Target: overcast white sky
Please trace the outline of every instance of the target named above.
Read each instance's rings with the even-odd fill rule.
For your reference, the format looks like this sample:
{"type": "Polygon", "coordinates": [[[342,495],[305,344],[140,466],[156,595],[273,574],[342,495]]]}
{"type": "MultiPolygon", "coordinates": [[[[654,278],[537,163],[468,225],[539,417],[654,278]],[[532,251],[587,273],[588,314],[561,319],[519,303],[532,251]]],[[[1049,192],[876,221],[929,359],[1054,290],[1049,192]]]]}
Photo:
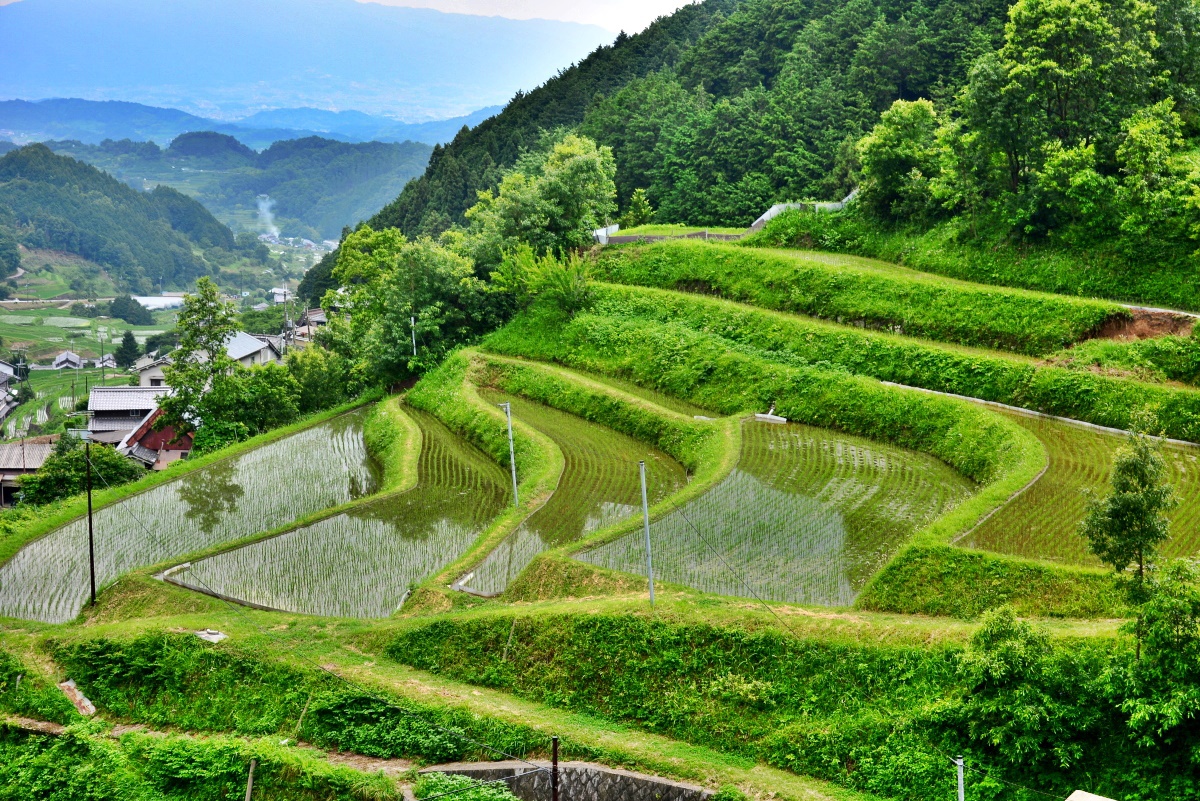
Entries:
{"type": "Polygon", "coordinates": [[[688,0],[358,0],[362,2],[377,2],[388,5],[430,8],[446,12],[508,17],[515,19],[541,18],[592,24],[614,31],[624,30],[630,33],[640,31],[655,19],[688,4],[688,0]]]}

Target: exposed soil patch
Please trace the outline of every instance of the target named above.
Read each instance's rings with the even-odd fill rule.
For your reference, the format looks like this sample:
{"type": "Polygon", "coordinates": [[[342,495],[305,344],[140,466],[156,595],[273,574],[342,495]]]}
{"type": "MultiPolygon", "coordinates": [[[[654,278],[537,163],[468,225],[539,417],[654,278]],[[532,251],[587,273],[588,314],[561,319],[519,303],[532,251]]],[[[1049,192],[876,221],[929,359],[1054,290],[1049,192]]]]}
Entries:
{"type": "MultiPolygon", "coordinates": [[[[327,761],[333,764],[348,767],[364,773],[382,773],[387,776],[394,778],[402,775],[412,769],[414,763],[410,761],[401,759],[381,759],[348,752],[329,752],[322,752],[327,761]]],[[[302,743],[299,747],[312,748],[308,744],[302,743]]]]}
{"type": "Polygon", "coordinates": [[[1168,312],[1154,311],[1143,309],[1130,309],[1128,317],[1111,317],[1084,338],[1091,339],[1138,340],[1171,335],[1190,335],[1195,322],[1195,318],[1168,312]]]}

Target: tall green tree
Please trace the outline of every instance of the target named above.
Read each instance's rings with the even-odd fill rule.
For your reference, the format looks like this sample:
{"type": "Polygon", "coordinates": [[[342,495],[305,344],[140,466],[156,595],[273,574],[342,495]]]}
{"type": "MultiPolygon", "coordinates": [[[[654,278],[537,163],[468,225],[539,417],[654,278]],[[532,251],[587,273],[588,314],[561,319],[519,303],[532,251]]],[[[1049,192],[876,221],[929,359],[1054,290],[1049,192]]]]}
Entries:
{"type": "Polygon", "coordinates": [[[205,394],[216,380],[233,372],[237,364],[229,357],[226,346],[236,332],[236,310],[233,304],[222,299],[215,283],[209,277],[202,277],[197,282],[195,293],[186,295],[176,325],[179,342],[163,372],[165,381],[173,391],[159,402],[165,413],[160,420],[180,433],[193,430],[202,419],[201,406],[205,394]]]}
{"type": "Polygon", "coordinates": [[[897,219],[910,219],[923,216],[930,211],[933,197],[930,183],[939,173],[938,121],[933,103],[927,100],[909,101],[897,100],[882,116],[871,132],[859,142],[858,148],[861,165],[860,201],[882,217],[897,219]]]}
{"type": "MultiPolygon", "coordinates": [[[[83,492],[86,488],[87,459],[84,447],[75,438],[63,438],[62,443],[37,472],[23,476],[19,480],[23,503],[42,505],[83,492]]],[[[146,471],[139,463],[117,453],[114,449],[105,447],[91,447],[91,457],[94,480],[98,486],[116,486],[136,480],[145,475],[146,471]]]]}
{"type": "Polygon", "coordinates": [[[1177,504],[1176,494],[1167,479],[1167,467],[1159,446],[1141,429],[1130,433],[1126,446],[1119,449],[1114,458],[1110,492],[1106,496],[1089,498],[1086,515],[1078,530],[1088,542],[1093,553],[1118,573],[1125,573],[1130,567],[1134,567],[1132,591],[1135,600],[1141,600],[1145,593],[1148,571],[1152,565],[1158,548],[1169,536],[1169,513],[1177,504]]]}
{"type": "Polygon", "coordinates": [[[140,351],[132,331],[126,330],[123,335],[121,342],[114,352],[114,358],[118,366],[125,368],[131,367],[140,355],[140,351]]]}

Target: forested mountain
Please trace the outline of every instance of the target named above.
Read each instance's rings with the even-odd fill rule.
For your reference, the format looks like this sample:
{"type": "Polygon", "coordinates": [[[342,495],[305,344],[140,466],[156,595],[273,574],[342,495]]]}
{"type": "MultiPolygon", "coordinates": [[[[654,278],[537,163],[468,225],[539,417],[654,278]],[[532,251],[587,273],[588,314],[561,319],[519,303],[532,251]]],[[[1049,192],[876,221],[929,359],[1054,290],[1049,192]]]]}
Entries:
{"type": "MultiPolygon", "coordinates": [[[[0,231],[29,247],[46,248],[74,253],[104,265],[121,287],[137,292],[149,292],[152,286],[181,287],[214,270],[218,264],[232,259],[239,244],[230,229],[215,219],[200,203],[164,185],[151,192],[139,192],[89,165],[54,153],[44,145],[32,145],[12,151],[0,158],[0,231]]],[[[247,250],[259,243],[252,239],[239,245],[247,250]]]]}
{"type": "Polygon", "coordinates": [[[212,132],[197,132],[180,135],[164,150],[152,142],[106,141],[94,146],[72,141],[47,142],[51,149],[98,166],[116,177],[139,188],[159,184],[170,185],[195,198],[221,218],[248,227],[255,225],[260,195],[269,196],[276,223],[285,235],[336,239],[345,225],[352,225],[374,214],[426,166],[432,148],[421,143],[347,143],[316,137],[277,142],[259,154],[228,135],[212,132]]]}
{"type": "Polygon", "coordinates": [[[407,233],[435,232],[460,222],[478,190],[495,187],[501,168],[512,164],[521,148],[533,146],[541,130],[565,124],[612,148],[616,159],[618,196],[623,208],[635,189],[644,189],[661,222],[747,225],[773,202],[806,199],[838,200],[858,182],[859,144],[893,102],[926,99],[955,119],[987,114],[971,123],[972,141],[997,141],[997,158],[1013,157],[1016,173],[1040,162],[1044,138],[1034,132],[1032,123],[1047,115],[1060,118],[1062,147],[1094,142],[1109,174],[1118,174],[1114,158],[1123,119],[1137,107],[1172,97],[1186,125],[1194,120],[1200,11],[1192,0],[1164,0],[1157,4],[1104,4],[1088,0],[1023,0],[1010,24],[1010,0],[708,0],[600,51],[529,94],[517,96],[504,112],[436,151],[425,174],[373,220],[376,225],[396,225],[407,233]],[[1006,45],[1006,25],[1016,25],[1014,44],[1006,45]],[[1023,151],[1004,154],[1006,137],[1023,151]]]}
{"type": "Polygon", "coordinates": [[[635,188],[645,188],[664,219],[713,224],[750,222],[773,201],[803,197],[838,198],[849,187],[854,145],[895,98],[948,97],[963,84],[973,58],[995,48],[1001,40],[1008,3],[1004,0],[708,0],[659,21],[639,35],[622,38],[527,95],[518,95],[502,113],[436,151],[424,176],[374,219],[374,223],[397,225],[407,232],[435,231],[462,220],[462,213],[474,202],[476,190],[495,186],[502,167],[512,164],[521,148],[533,146],[540,130],[568,124],[612,147],[618,163],[618,192],[623,205],[635,188]]]}

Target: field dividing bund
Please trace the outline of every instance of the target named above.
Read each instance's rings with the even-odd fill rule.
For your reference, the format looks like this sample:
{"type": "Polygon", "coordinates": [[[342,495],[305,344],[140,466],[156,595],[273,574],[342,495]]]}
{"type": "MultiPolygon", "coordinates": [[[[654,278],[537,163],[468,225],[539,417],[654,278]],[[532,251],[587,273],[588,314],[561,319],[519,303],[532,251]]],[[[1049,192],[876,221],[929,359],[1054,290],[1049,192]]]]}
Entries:
{"type": "Polygon", "coordinates": [[[668,242],[604,250],[598,260],[599,277],[617,283],[708,293],[778,311],[800,313],[831,320],[964,345],[1001,349],[1034,356],[1051,353],[1081,340],[1108,320],[1129,318],[1129,312],[1115,303],[980,285],[922,273],[886,263],[852,257],[694,242],[668,242]]]}
{"type": "Polygon", "coordinates": [[[480,396],[492,403],[511,402],[514,416],[543,433],[558,445],[564,456],[564,469],[554,494],[459,584],[468,590],[483,595],[499,595],[540,552],[574,541],[640,513],[640,488],[637,461],[646,460],[648,502],[653,505],[686,485],[687,477],[683,466],[661,451],[625,435],[554,408],[493,391],[481,390],[480,396]]]}
{"type": "Polygon", "coordinates": [[[176,584],[261,607],[314,615],[369,618],[387,617],[399,608],[411,587],[458,558],[511,499],[507,473],[472,446],[462,442],[434,418],[421,412],[410,412],[423,434],[415,488],[375,499],[313,524],[199,560],[171,577],[176,584]]]}
{"type": "MultiPolygon", "coordinates": [[[[707,494],[651,523],[650,535],[656,578],[711,593],[744,597],[755,595],[765,600],[848,607],[864,584],[915,532],[974,493],[975,484],[931,456],[808,426],[747,422],[743,424],[742,449],[737,469],[707,494]]],[[[614,570],[646,576],[644,535],[639,531],[576,556],[581,561],[614,570]]]]}
{"type": "MultiPolygon", "coordinates": [[[[101,508],[94,515],[97,587],[110,583],[128,571],[243,538],[270,527],[271,522],[294,520],[375,492],[379,483],[379,470],[363,443],[364,409],[339,416],[286,437],[211,464],[101,508]]],[[[88,597],[87,519],[78,518],[23,547],[0,568],[0,615],[60,624],[76,617],[88,597]]]]}
{"type": "MultiPolygon", "coordinates": [[[[1100,564],[1076,531],[1085,514],[1087,489],[1102,494],[1107,491],[1115,452],[1126,440],[1120,435],[1098,431],[1052,419],[1009,413],[1013,420],[1034,433],[1045,444],[1050,460],[1049,468],[1040,479],[963,539],[959,545],[1027,558],[1049,560],[1078,565],[1096,566],[1100,564]]],[[[1162,549],[1164,557],[1191,557],[1200,553],[1200,447],[1164,442],[1162,451],[1168,466],[1168,477],[1181,503],[1171,517],[1171,536],[1162,549]]]]}

